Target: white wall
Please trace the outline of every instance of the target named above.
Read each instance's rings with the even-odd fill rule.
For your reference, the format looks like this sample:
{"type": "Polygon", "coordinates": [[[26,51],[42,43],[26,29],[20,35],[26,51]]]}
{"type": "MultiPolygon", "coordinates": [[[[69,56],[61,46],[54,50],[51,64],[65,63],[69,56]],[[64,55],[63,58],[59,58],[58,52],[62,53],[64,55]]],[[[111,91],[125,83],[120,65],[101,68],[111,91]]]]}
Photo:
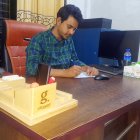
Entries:
{"type": "Polygon", "coordinates": [[[67,0],[67,4],[73,4],[80,8],[82,12],[84,18],[87,18],[90,14],[92,10],[90,8],[92,7],[90,5],[92,1],[95,1],[93,0],[67,0]]]}
{"type": "Polygon", "coordinates": [[[85,18],[107,18],[112,19],[112,28],[116,29],[125,30],[140,30],[140,0],[67,0],[68,3],[74,4],[79,7],[82,11],[84,19],[85,18]]]}

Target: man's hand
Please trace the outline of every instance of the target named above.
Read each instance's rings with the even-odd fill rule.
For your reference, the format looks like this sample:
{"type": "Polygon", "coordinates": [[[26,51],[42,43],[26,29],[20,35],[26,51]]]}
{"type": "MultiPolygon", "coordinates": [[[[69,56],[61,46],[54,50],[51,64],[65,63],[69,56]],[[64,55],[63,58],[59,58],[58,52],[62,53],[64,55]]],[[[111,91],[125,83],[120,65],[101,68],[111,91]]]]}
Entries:
{"type": "Polygon", "coordinates": [[[98,69],[97,69],[94,67],[86,66],[82,66],[82,71],[84,71],[90,76],[98,75],[99,73],[98,69]]]}
{"type": "Polygon", "coordinates": [[[64,73],[65,73],[67,77],[74,77],[80,74],[82,69],[80,68],[82,67],[78,66],[75,65],[71,67],[65,70],[64,69],[64,73]]]}

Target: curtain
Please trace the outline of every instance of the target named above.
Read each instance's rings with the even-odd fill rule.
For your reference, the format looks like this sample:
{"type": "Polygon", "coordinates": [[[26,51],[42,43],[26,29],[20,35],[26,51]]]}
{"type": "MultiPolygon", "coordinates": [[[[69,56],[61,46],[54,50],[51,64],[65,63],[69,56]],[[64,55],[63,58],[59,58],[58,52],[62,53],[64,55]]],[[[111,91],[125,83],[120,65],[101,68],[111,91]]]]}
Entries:
{"type": "Polygon", "coordinates": [[[55,24],[57,11],[60,10],[58,9],[64,5],[64,0],[17,0],[17,20],[19,21],[30,22],[43,24],[47,26],[48,26],[48,28],[52,27],[55,24]]]}

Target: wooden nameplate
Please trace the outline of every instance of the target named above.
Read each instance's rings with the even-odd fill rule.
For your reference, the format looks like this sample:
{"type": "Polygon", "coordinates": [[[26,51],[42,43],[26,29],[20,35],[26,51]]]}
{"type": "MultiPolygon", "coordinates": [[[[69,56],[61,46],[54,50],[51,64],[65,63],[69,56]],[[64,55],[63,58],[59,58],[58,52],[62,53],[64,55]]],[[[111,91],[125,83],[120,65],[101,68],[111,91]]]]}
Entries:
{"type": "Polygon", "coordinates": [[[56,83],[49,84],[36,87],[32,88],[27,84],[25,83],[25,79],[21,77],[13,76],[15,77],[5,77],[1,80],[0,81],[0,107],[4,110],[11,114],[23,122],[29,125],[33,125],[38,123],[46,119],[65,111],[76,106],[77,106],[78,102],[77,100],[73,99],[71,94],[62,91],[56,90],[56,83]]]}
{"type": "Polygon", "coordinates": [[[0,100],[0,107],[4,110],[13,115],[13,116],[17,118],[28,125],[30,125],[31,126],[36,124],[44,120],[61,113],[74,107],[77,106],[78,102],[77,100],[73,99],[71,94],[61,91],[57,90],[56,97],[56,98],[52,107],[45,110],[39,113],[35,113],[37,114],[31,116],[25,113],[24,113],[13,106],[9,105],[11,104],[6,104],[6,102],[0,100]]]}

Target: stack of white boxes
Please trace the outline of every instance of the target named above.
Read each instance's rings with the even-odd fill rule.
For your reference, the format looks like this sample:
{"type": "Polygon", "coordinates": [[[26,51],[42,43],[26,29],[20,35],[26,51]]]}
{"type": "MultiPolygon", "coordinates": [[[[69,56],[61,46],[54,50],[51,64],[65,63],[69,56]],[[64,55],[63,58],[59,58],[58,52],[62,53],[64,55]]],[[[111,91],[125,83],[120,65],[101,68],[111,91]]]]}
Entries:
{"type": "Polygon", "coordinates": [[[133,64],[135,65],[125,66],[124,65],[124,70],[123,75],[125,76],[137,78],[140,78],[140,64],[133,64]]]}

